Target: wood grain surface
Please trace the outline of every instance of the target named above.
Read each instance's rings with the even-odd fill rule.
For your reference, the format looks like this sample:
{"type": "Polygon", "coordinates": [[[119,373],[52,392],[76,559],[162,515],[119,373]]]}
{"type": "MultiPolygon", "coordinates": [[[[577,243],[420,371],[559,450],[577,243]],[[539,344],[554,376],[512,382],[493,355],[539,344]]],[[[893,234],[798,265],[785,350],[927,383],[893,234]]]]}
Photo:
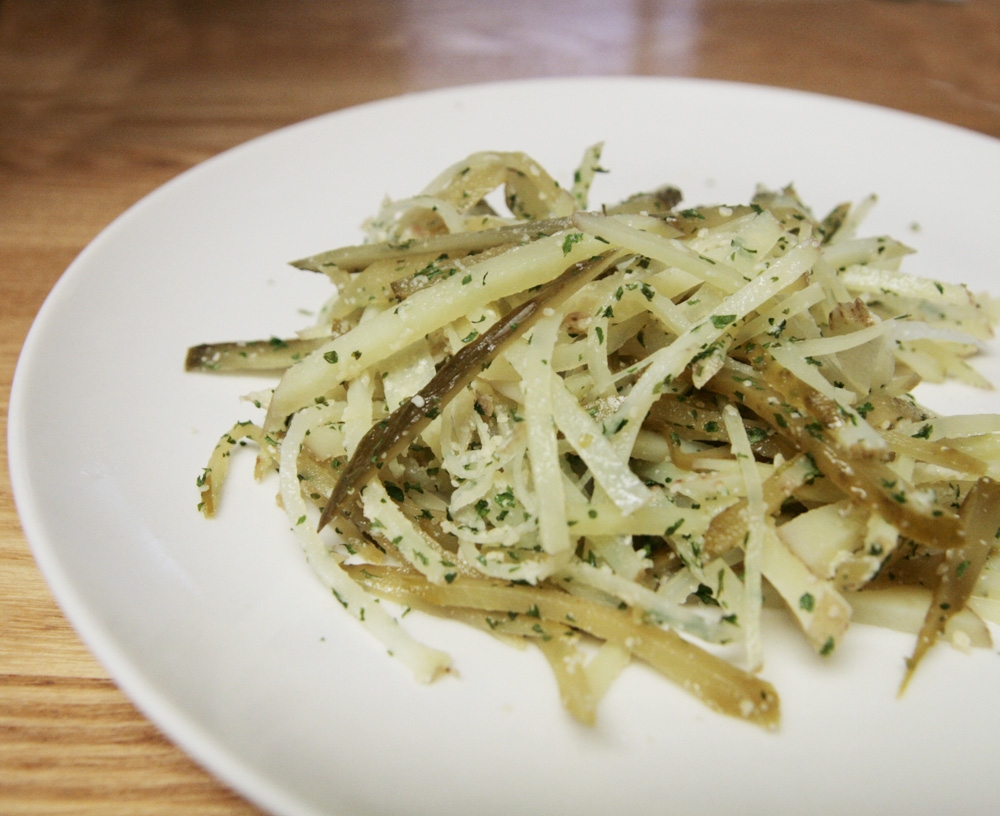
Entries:
{"type": "MultiPolygon", "coordinates": [[[[204,0],[0,0],[0,396],[4,426],[15,360],[34,316],[52,285],[79,251],[108,223],[144,195],[188,167],[259,134],[325,112],[414,90],[483,81],[540,76],[631,74],[709,77],[804,89],[907,110],[1000,137],[1000,0],[953,2],[868,0],[657,0],[563,2],[427,0],[360,2],[204,0]]],[[[247,814],[260,812],[188,759],[133,707],[79,641],[45,586],[20,529],[5,466],[0,478],[0,814],[247,814]]]]}

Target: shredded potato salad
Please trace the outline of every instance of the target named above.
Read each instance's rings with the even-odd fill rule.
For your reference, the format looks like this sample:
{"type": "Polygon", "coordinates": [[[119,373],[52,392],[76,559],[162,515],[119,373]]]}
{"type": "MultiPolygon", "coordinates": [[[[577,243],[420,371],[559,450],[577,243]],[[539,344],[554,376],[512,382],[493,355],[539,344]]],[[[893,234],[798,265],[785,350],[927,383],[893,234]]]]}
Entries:
{"type": "Polygon", "coordinates": [[[894,238],[858,232],[872,198],[817,218],[792,189],[757,190],[746,205],[686,207],[674,188],[655,189],[596,209],[587,203],[592,181],[601,170],[599,144],[586,151],[571,185],[562,186],[529,156],[514,152],[475,153],[444,171],[416,196],[387,202],[366,224],[366,242],[293,262],[301,269],[328,276],[332,290],[315,323],[293,338],[205,344],[188,350],[188,370],[273,373],[277,385],[247,397],[262,409],[259,422],[239,423],[222,436],[198,482],[204,515],[215,513],[233,449],[254,442],[257,478],[276,471],[279,499],[309,563],[340,604],[423,682],[449,670],[450,657],[408,635],[401,613],[413,609],[465,622],[514,645],[533,644],[548,658],[567,712],[590,724],[602,694],[631,659],[643,661],[715,710],[772,729],[779,723],[779,694],[762,676],[762,609],[783,608],[818,654],[831,655],[856,621],[915,634],[901,688],[936,639],[964,649],[990,646],[989,622],[1000,623],[1000,415],[939,416],[910,396],[917,383],[955,379],[972,387],[990,387],[967,362],[993,334],[994,304],[961,285],[915,277],[900,270],[909,249],[894,238]]]}

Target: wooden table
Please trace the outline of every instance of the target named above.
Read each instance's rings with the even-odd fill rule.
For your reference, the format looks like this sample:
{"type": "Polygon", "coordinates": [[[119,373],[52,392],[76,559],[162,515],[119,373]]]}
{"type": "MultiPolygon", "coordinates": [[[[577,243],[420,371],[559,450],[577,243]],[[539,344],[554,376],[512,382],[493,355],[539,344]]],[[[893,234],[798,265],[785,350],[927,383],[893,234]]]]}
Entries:
{"type": "MultiPolygon", "coordinates": [[[[148,2],[2,0],[0,8],[0,366],[4,415],[18,351],[43,298],[75,255],[109,222],[146,193],[197,162],[266,131],[344,106],[415,90],[470,82],[547,75],[637,74],[699,76],[791,87],[863,100],[926,115],[1000,137],[1000,0],[877,2],[834,0],[657,0],[563,2],[428,0],[377,3],[294,0],[250,3],[237,0],[148,2]]],[[[258,812],[177,750],[132,706],[86,650],[59,611],[36,567],[18,523],[5,466],[0,481],[0,812],[7,814],[244,814],[258,812]]]]}

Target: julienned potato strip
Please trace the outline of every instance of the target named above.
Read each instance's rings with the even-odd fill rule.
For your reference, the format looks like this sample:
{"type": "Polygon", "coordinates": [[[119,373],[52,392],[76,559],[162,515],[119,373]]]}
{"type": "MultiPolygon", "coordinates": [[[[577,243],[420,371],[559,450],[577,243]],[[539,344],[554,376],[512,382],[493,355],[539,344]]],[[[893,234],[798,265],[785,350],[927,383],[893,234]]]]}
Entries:
{"type": "Polygon", "coordinates": [[[256,477],[277,471],[281,503],[313,569],[340,602],[422,681],[449,671],[450,657],[411,639],[388,604],[464,621],[512,644],[537,644],[551,664],[564,706],[579,721],[592,724],[601,695],[635,656],[716,710],[773,729],[779,722],[778,695],[757,673],[765,661],[761,631],[769,607],[789,612],[817,653],[832,655],[854,621],[896,628],[917,636],[900,689],[938,638],[964,649],[990,646],[989,623],[1000,623],[1000,417],[939,417],[910,396],[920,381],[952,379],[987,387],[967,361],[992,334],[996,308],[961,285],[912,277],[899,268],[909,249],[890,237],[856,235],[873,197],[817,218],[791,188],[757,191],[747,205],[682,208],[678,191],[667,186],[597,210],[588,209],[589,188],[600,168],[601,145],[589,147],[568,189],[524,153],[479,152],[448,168],[413,198],[387,202],[366,225],[366,242],[295,261],[294,266],[328,276],[334,289],[314,324],[295,337],[206,344],[188,350],[187,369],[280,375],[276,387],[249,396],[264,418],[238,423],[219,442],[198,482],[204,515],[215,514],[232,451],[252,441],[258,448],[256,477]]]}

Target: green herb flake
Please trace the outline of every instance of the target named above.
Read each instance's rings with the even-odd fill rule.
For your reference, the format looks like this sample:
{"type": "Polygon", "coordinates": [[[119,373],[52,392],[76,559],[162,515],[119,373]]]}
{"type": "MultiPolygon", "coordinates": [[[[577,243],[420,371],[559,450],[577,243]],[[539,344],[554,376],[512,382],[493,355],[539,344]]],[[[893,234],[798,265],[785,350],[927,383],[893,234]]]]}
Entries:
{"type": "Polygon", "coordinates": [[[711,588],[701,582],[694,593],[704,604],[714,606],[719,606],[718,602],[714,596],[711,588]]]}
{"type": "Polygon", "coordinates": [[[569,254],[572,250],[573,246],[583,240],[584,236],[583,232],[571,232],[566,235],[562,245],[562,249],[564,256],[569,254]]]}
{"type": "Polygon", "coordinates": [[[664,532],[664,537],[668,537],[676,533],[684,523],[684,518],[680,518],[673,524],[668,527],[664,532]]]}

